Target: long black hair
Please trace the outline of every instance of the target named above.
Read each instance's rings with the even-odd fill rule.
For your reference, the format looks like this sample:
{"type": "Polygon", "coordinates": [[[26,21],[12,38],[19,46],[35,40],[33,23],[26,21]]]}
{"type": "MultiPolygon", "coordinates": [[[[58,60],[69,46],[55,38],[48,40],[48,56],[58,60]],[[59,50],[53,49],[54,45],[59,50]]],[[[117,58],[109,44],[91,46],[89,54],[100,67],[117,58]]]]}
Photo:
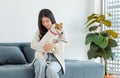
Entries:
{"type": "Polygon", "coordinates": [[[56,23],[56,21],[53,14],[51,10],[47,9],[43,9],[39,12],[38,23],[38,29],[39,27],[41,37],[43,37],[48,30],[44,27],[42,23],[42,19],[43,17],[47,17],[51,20],[52,24],[56,23]]]}

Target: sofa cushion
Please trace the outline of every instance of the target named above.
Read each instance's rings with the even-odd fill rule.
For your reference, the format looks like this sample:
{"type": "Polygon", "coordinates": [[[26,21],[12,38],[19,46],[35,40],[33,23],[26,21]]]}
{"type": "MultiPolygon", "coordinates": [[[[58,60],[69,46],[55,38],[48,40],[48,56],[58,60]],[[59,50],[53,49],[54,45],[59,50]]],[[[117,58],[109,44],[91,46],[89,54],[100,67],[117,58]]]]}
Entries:
{"type": "Polygon", "coordinates": [[[26,66],[26,64],[24,65],[4,65],[0,66],[0,78],[34,78],[34,68],[31,66],[26,66]]]}
{"type": "Polygon", "coordinates": [[[62,78],[104,78],[104,66],[102,64],[91,61],[87,60],[89,61],[72,60],[67,60],[69,59],[65,60],[65,66],[66,70],[65,75],[64,74],[62,78]]]}
{"type": "Polygon", "coordinates": [[[34,52],[36,50],[34,50],[30,47],[30,43],[28,43],[20,45],[22,46],[23,52],[28,63],[31,63],[33,61],[34,57],[34,52]]]}
{"type": "Polygon", "coordinates": [[[11,64],[23,64],[27,63],[27,62],[24,56],[19,48],[15,46],[0,46],[0,65],[11,64]]]}

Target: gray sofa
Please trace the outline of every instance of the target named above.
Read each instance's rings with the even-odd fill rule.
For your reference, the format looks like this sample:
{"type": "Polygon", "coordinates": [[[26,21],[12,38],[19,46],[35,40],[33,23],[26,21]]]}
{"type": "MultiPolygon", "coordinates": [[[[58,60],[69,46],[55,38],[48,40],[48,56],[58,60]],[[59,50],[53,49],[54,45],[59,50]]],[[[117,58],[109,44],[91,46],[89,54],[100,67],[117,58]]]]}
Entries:
{"type": "MultiPolygon", "coordinates": [[[[34,71],[34,67],[26,66],[27,64],[31,63],[34,58],[34,50],[30,48],[30,44],[29,42],[25,42],[23,43],[0,43],[0,78],[34,78],[35,74],[34,71]]],[[[67,60],[66,58],[65,62],[66,70],[65,76],[64,74],[63,76],[61,71],[59,72],[60,78],[103,78],[104,74],[104,69],[103,65],[90,61],[86,61],[72,60],[67,60]]]]}

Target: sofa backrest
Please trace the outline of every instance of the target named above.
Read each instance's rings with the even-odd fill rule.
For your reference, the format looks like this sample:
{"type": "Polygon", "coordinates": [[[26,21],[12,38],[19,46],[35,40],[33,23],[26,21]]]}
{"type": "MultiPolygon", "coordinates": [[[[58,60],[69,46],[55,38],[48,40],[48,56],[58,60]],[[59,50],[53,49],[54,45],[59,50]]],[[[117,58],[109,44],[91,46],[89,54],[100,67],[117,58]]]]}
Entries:
{"type": "Polygon", "coordinates": [[[31,42],[21,42],[23,43],[17,42],[19,43],[16,42],[14,43],[0,43],[0,46],[17,46],[22,52],[26,59],[28,63],[31,63],[32,62],[34,58],[34,53],[35,55],[34,51],[35,52],[32,48],[31,50],[30,43],[31,42]]]}

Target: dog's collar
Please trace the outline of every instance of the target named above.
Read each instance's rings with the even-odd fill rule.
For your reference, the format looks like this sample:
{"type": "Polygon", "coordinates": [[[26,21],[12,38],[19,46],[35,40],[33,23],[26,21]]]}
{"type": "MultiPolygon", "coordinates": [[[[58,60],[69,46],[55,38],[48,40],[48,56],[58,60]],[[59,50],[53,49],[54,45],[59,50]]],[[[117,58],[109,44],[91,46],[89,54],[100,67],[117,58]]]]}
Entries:
{"type": "Polygon", "coordinates": [[[58,35],[58,34],[54,32],[50,29],[50,32],[54,35],[58,35]]]}

